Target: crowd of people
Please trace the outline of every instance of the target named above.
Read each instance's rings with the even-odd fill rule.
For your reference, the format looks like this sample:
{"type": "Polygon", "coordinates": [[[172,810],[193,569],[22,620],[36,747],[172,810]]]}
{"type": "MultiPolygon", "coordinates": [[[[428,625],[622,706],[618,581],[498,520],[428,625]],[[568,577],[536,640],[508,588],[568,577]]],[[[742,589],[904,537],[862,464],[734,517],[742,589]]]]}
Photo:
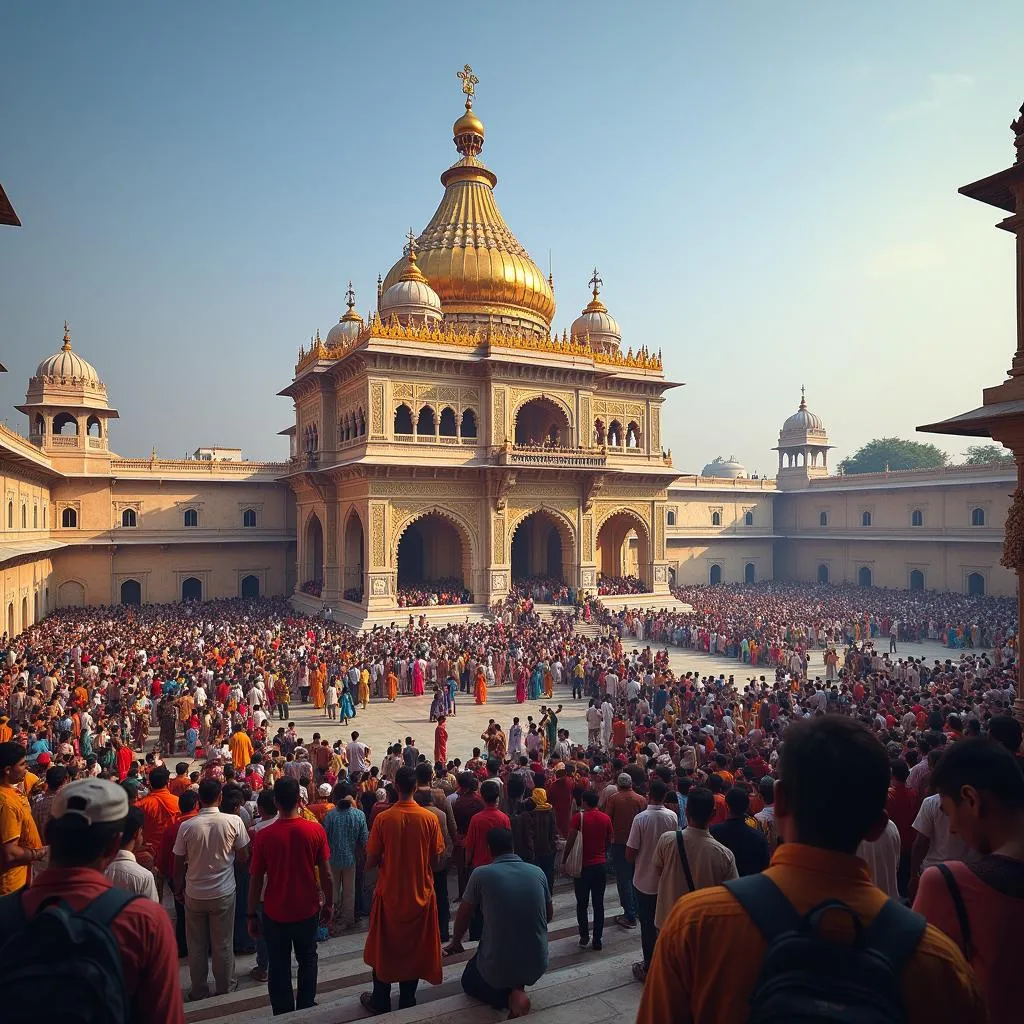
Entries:
{"type": "Polygon", "coordinates": [[[472,603],[472,595],[462,580],[452,577],[447,577],[426,581],[399,581],[397,592],[397,603],[399,607],[448,606],[472,603]]]}
{"type": "MultiPolygon", "coordinates": [[[[906,964],[907,1019],[1012,1019],[1010,973],[1015,917],[1024,906],[1024,780],[1020,768],[1021,729],[1009,713],[1016,694],[1016,608],[992,599],[766,584],[678,591],[693,611],[586,608],[540,619],[531,594],[510,600],[494,622],[393,626],[358,634],[326,619],[301,617],[279,600],[61,611],[0,644],[0,896],[19,901],[18,927],[30,935],[49,893],[66,893],[71,913],[83,913],[110,890],[137,897],[113,911],[113,936],[133,949],[122,964],[126,1020],[182,1021],[175,956],[188,959],[190,1001],[228,992],[236,985],[234,956],[251,952],[275,1014],[313,1005],[317,987],[316,942],[368,920],[364,958],[374,982],[361,1001],[374,1014],[414,1002],[419,981],[441,982],[443,958],[459,956],[466,936],[478,943],[461,976],[467,994],[519,1016],[530,1010],[528,990],[546,970],[556,873],[571,877],[581,948],[600,950],[605,939],[605,887],[612,876],[621,908],[614,927],[640,933],[633,976],[645,986],[638,1020],[745,1020],[765,948],[764,906],[797,918],[828,897],[840,899],[877,934],[913,936],[892,964],[906,964]],[[433,750],[420,753],[413,739],[374,752],[359,733],[372,701],[432,694],[433,750]],[[449,758],[446,723],[462,695],[484,705],[488,687],[506,685],[520,704],[544,700],[535,714],[515,716],[507,729],[492,718],[469,758],[449,758]],[[735,657],[734,675],[672,671],[669,644],[735,657]],[[289,716],[299,703],[324,710],[324,729],[348,721],[346,738],[300,734],[289,716]],[[933,631],[951,648],[938,660],[888,648],[933,631]],[[561,700],[586,701],[586,736],[564,728],[561,700]],[[575,632],[576,612],[606,625],[598,637],[575,632]],[[824,668],[812,671],[808,655],[825,647],[824,668]],[[931,925],[899,905],[910,900],[931,925]]],[[[34,947],[26,938],[23,955],[0,967],[9,1006],[34,947]]]]}
{"type": "Polygon", "coordinates": [[[598,596],[641,594],[649,592],[649,589],[639,577],[631,575],[619,576],[614,576],[598,573],[597,592],[598,596]]]}

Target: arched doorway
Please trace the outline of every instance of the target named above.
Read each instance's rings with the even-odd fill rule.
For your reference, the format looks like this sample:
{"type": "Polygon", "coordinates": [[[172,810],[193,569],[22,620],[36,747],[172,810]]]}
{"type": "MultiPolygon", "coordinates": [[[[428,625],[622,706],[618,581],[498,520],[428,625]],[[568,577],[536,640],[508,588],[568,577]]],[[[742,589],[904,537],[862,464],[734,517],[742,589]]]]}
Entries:
{"type": "Polygon", "coordinates": [[[141,585],[139,581],[132,579],[122,581],[120,588],[120,603],[123,605],[131,605],[136,606],[141,605],[141,585]]]}
{"type": "Polygon", "coordinates": [[[514,440],[516,445],[531,446],[554,446],[565,447],[570,444],[571,433],[568,419],[562,408],[549,398],[539,397],[525,402],[516,413],[514,429],[514,440]]]}
{"type": "Polygon", "coordinates": [[[33,596],[33,621],[38,622],[40,619],[40,610],[39,593],[35,592],[33,596]]]}
{"type": "Polygon", "coordinates": [[[362,602],[364,591],[364,533],[361,519],[357,511],[353,509],[346,522],[344,534],[344,544],[343,597],[347,600],[362,602]]]}
{"type": "Polygon", "coordinates": [[[606,577],[635,577],[640,579],[646,589],[650,590],[650,582],[647,577],[650,552],[647,527],[641,518],[631,511],[624,509],[609,516],[601,525],[597,534],[596,559],[600,573],[606,577]],[[635,549],[635,561],[633,555],[635,549]]]}
{"type": "Polygon", "coordinates": [[[722,581],[722,567],[718,564],[712,564],[709,573],[709,581],[710,585],[719,585],[722,581]]]}
{"type": "Polygon", "coordinates": [[[864,587],[870,587],[872,584],[872,573],[870,568],[866,566],[861,566],[858,571],[858,585],[864,587]]]}
{"type": "Polygon", "coordinates": [[[510,564],[513,581],[522,581],[533,578],[548,579],[563,582],[571,578],[572,555],[573,551],[572,537],[565,523],[545,510],[537,510],[524,517],[515,528],[510,545],[510,564]]]}
{"type": "Polygon", "coordinates": [[[744,582],[747,584],[753,584],[755,581],[755,575],[756,571],[754,563],[749,562],[745,564],[744,571],[744,582]]]}
{"type": "Polygon", "coordinates": [[[437,603],[446,604],[462,603],[473,598],[468,591],[471,575],[469,544],[453,521],[438,513],[430,513],[415,520],[408,525],[399,538],[396,555],[398,594],[401,601],[410,606],[433,602],[432,595],[437,595],[437,603]]]}
{"type": "Polygon", "coordinates": [[[27,596],[22,598],[21,607],[21,626],[23,630],[25,629],[30,625],[28,617],[28,601],[27,596]]]}
{"type": "Polygon", "coordinates": [[[253,574],[248,574],[241,579],[240,586],[240,595],[242,599],[253,600],[260,598],[260,582],[259,577],[253,574]]]}
{"type": "Polygon", "coordinates": [[[967,575],[967,591],[968,595],[977,597],[984,596],[985,592],[985,577],[980,572],[973,572],[967,575]]]}
{"type": "Polygon", "coordinates": [[[323,531],[321,521],[316,513],[312,513],[308,518],[305,529],[303,551],[303,570],[304,588],[311,584],[314,589],[306,592],[315,592],[318,597],[323,583],[324,549],[323,531]]]}
{"type": "Polygon", "coordinates": [[[912,591],[924,591],[925,581],[924,573],[920,570],[915,570],[910,571],[909,578],[909,589],[912,591]]]}
{"type": "Polygon", "coordinates": [[[14,603],[10,602],[8,606],[7,615],[7,632],[9,641],[15,636],[15,610],[14,603]]]}
{"type": "Polygon", "coordinates": [[[820,584],[828,584],[829,580],[829,567],[823,564],[818,566],[817,573],[817,582],[820,584]]]}
{"type": "Polygon", "coordinates": [[[58,591],[58,605],[61,607],[82,607],[85,603],[85,590],[84,585],[77,581],[66,581],[59,586],[58,591]]]}
{"type": "Polygon", "coordinates": [[[182,581],[181,590],[181,601],[202,601],[202,584],[200,580],[194,577],[188,577],[182,581]]]}

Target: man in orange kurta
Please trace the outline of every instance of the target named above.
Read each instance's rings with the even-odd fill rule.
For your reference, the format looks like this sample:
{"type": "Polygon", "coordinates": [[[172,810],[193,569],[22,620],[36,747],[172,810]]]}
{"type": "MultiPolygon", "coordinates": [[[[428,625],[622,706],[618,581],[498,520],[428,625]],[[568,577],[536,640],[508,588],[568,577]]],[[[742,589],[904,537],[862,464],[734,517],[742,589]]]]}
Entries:
{"type": "Polygon", "coordinates": [[[249,765],[254,749],[250,738],[244,729],[239,728],[229,737],[228,744],[236,771],[241,771],[249,765]]]}
{"type": "Polygon", "coordinates": [[[445,846],[437,816],[413,801],[416,780],[414,769],[402,766],[394,777],[400,800],[374,818],[366,851],[366,869],[379,868],[363,959],[373,969],[373,990],[362,994],[359,1001],[373,1015],[391,1010],[391,984],[399,982],[399,1009],[415,1005],[415,994],[420,978],[436,985],[442,982],[441,948],[433,876],[434,860],[444,854],[445,846]]]}

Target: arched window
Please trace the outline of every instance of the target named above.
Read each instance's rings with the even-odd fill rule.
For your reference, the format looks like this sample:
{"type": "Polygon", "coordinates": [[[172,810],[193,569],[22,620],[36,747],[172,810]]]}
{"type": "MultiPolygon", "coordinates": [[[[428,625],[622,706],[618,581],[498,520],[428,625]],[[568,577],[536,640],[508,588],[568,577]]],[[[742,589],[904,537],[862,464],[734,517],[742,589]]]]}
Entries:
{"type": "Polygon", "coordinates": [[[983,527],[985,524],[985,510],[980,507],[972,509],[971,518],[971,523],[972,527],[983,527]]]}
{"type": "Polygon", "coordinates": [[[77,528],[77,510],[71,507],[66,507],[62,510],[61,519],[61,526],[65,529],[72,529],[77,528]]]}
{"type": "Polygon", "coordinates": [[[27,529],[27,505],[23,504],[21,507],[21,529],[27,529]]]}
{"type": "Polygon", "coordinates": [[[74,416],[64,411],[54,418],[52,426],[52,433],[63,435],[78,435],[78,423],[74,416]]]}
{"type": "Polygon", "coordinates": [[[445,407],[441,412],[438,432],[440,436],[449,437],[455,437],[457,433],[456,415],[454,411],[451,407],[445,407]]]}
{"type": "Polygon", "coordinates": [[[94,415],[95,416],[90,416],[87,422],[87,436],[99,438],[102,436],[102,425],[100,419],[94,415]]]}
{"type": "Polygon", "coordinates": [[[626,447],[631,448],[639,448],[641,441],[641,437],[639,425],[635,421],[631,421],[627,426],[626,433],[626,447]]]}
{"type": "Polygon", "coordinates": [[[419,436],[429,436],[436,434],[436,419],[434,411],[430,406],[426,405],[420,409],[417,420],[416,433],[419,436]]]}
{"type": "Polygon", "coordinates": [[[912,510],[911,521],[912,527],[919,527],[923,526],[923,512],[918,509],[912,510]]]}
{"type": "Polygon", "coordinates": [[[872,515],[870,511],[863,511],[861,519],[862,519],[862,527],[870,527],[872,524],[872,515]]]}
{"type": "Polygon", "coordinates": [[[622,429],[621,425],[617,420],[613,420],[608,428],[607,437],[607,442],[610,447],[622,447],[622,429]]]}
{"type": "Polygon", "coordinates": [[[872,584],[872,573],[870,568],[866,566],[862,566],[858,571],[858,585],[864,587],[870,587],[872,584]]]}
{"type": "Polygon", "coordinates": [[[668,526],[675,526],[676,522],[676,515],[674,511],[668,511],[667,516],[667,522],[668,526]]]}
{"type": "Polygon", "coordinates": [[[755,577],[756,571],[754,563],[749,562],[745,564],[744,571],[744,582],[747,584],[753,584],[755,581],[755,577]]]}
{"type": "Polygon", "coordinates": [[[595,420],[594,429],[594,440],[597,445],[604,445],[606,438],[606,430],[604,421],[599,418],[595,420]]]}
{"type": "Polygon", "coordinates": [[[465,409],[462,414],[460,428],[460,433],[462,438],[477,439],[477,419],[474,410],[470,409],[465,409]]]}
{"type": "Polygon", "coordinates": [[[818,566],[817,573],[817,582],[820,584],[827,584],[829,581],[829,570],[828,565],[822,564],[818,566]]]}
{"type": "Polygon", "coordinates": [[[819,514],[819,527],[828,527],[828,513],[825,511],[821,511],[819,514]]]}
{"type": "Polygon", "coordinates": [[[909,577],[909,589],[912,591],[923,591],[925,582],[924,573],[920,570],[915,569],[910,572],[909,577]]]}
{"type": "Polygon", "coordinates": [[[754,525],[754,518],[753,511],[749,510],[744,513],[744,525],[749,527],[754,525]]]}
{"type": "Polygon", "coordinates": [[[33,505],[33,529],[38,529],[38,505],[33,505]]]}
{"type": "Polygon", "coordinates": [[[121,522],[121,526],[127,528],[133,528],[137,527],[137,514],[135,509],[127,508],[122,511],[121,522]]]}
{"type": "Polygon", "coordinates": [[[709,575],[709,583],[712,585],[716,585],[722,583],[722,571],[721,566],[717,564],[713,564],[710,568],[709,575]]]}
{"type": "Polygon", "coordinates": [[[10,531],[14,529],[14,508],[13,501],[9,500],[7,514],[7,527],[10,531]]]}
{"type": "Polygon", "coordinates": [[[718,511],[714,511],[712,514],[711,521],[713,526],[721,526],[721,513],[718,511]]]}
{"type": "Polygon", "coordinates": [[[184,527],[198,527],[198,511],[193,508],[189,508],[184,511],[184,527]]]}
{"type": "Polygon", "coordinates": [[[48,528],[47,527],[47,507],[44,503],[43,508],[43,520],[42,524],[44,529],[48,528]]]}
{"type": "Polygon", "coordinates": [[[256,509],[245,509],[243,513],[243,528],[255,528],[257,525],[257,514],[256,509]]]}
{"type": "MultiPolygon", "coordinates": [[[[364,410],[360,407],[357,414],[358,436],[365,436],[366,432],[366,422],[364,410]]],[[[257,580],[257,586],[259,581],[257,580]]]]}
{"type": "Polygon", "coordinates": [[[45,434],[45,420],[41,414],[37,414],[34,423],[34,433],[41,436],[45,434]]]}
{"type": "Polygon", "coordinates": [[[411,434],[414,432],[411,409],[408,405],[402,404],[395,410],[394,423],[394,434],[411,434]]]}
{"type": "Polygon", "coordinates": [[[979,572],[973,572],[967,575],[966,583],[968,596],[984,596],[985,592],[985,577],[979,572]]]}

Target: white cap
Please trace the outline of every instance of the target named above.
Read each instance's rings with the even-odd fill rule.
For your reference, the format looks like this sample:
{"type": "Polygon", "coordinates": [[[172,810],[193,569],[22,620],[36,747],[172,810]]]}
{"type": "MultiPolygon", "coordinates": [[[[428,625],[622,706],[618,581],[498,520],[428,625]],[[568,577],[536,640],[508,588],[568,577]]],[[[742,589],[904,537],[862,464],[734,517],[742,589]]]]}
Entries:
{"type": "Polygon", "coordinates": [[[68,815],[76,815],[83,818],[91,825],[120,822],[127,817],[129,809],[128,796],[124,788],[108,780],[96,778],[85,778],[71,782],[59,789],[54,797],[51,810],[51,817],[59,819],[68,815]]]}

